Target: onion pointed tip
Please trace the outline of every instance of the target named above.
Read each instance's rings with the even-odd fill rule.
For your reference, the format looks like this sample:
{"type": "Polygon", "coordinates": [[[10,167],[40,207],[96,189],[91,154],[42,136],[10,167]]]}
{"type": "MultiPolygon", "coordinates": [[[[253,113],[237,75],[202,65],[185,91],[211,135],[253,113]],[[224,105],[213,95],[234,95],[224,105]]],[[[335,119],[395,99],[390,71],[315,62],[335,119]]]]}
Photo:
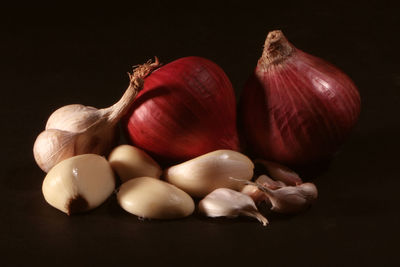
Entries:
{"type": "Polygon", "coordinates": [[[264,44],[264,48],[262,56],[259,61],[259,62],[263,67],[267,67],[271,64],[276,64],[280,62],[286,58],[291,55],[295,48],[286,38],[281,30],[275,30],[268,33],[267,37],[264,44]]]}
{"type": "Polygon", "coordinates": [[[285,37],[282,31],[280,30],[272,30],[274,31],[270,31],[267,36],[267,40],[270,42],[274,42],[278,41],[282,38],[286,38],[285,37]]]}

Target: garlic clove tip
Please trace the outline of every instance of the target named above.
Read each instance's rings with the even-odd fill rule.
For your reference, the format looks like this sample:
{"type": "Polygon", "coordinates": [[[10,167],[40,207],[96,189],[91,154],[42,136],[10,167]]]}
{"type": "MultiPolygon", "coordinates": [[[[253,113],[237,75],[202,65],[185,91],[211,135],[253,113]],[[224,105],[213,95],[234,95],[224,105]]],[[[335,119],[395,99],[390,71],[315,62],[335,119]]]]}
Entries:
{"type": "Polygon", "coordinates": [[[83,212],[88,210],[89,208],[89,204],[87,200],[82,196],[81,195],[77,195],[76,197],[70,199],[70,200],[66,206],[67,214],[67,215],[71,215],[77,213],[83,212]]]}
{"type": "Polygon", "coordinates": [[[264,225],[262,226],[267,226],[269,223],[268,219],[261,214],[261,213],[256,210],[249,210],[247,211],[245,210],[241,212],[241,213],[246,216],[255,218],[256,219],[264,225]]]}

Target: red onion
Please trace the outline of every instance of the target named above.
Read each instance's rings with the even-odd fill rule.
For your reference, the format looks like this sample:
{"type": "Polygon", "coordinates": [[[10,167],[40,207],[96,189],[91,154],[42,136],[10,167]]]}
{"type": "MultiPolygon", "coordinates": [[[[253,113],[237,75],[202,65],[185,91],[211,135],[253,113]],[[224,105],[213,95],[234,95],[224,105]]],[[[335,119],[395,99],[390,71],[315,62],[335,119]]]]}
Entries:
{"type": "Polygon", "coordinates": [[[336,67],[321,59],[299,50],[289,43],[281,31],[273,31],[268,34],[265,44],[263,53],[254,72],[245,85],[240,105],[243,131],[249,150],[260,157],[285,164],[292,165],[306,165],[328,159],[335,153],[357,121],[360,110],[360,97],[357,89],[349,77],[336,67]]]}
{"type": "Polygon", "coordinates": [[[236,125],[236,102],[233,88],[227,76],[221,68],[209,60],[199,57],[184,57],[159,68],[146,77],[143,90],[137,96],[125,121],[125,126],[128,137],[134,145],[144,150],[157,159],[169,163],[187,160],[218,149],[225,149],[238,150],[239,146],[236,125]]]}

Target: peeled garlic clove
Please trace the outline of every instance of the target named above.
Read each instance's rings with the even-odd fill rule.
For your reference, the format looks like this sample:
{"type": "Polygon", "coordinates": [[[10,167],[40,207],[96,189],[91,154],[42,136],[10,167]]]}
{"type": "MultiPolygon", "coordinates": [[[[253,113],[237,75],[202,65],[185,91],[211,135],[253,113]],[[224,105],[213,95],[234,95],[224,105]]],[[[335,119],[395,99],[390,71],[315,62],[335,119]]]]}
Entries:
{"type": "Polygon", "coordinates": [[[199,203],[199,211],[209,217],[224,217],[233,218],[239,216],[247,216],[255,218],[259,221],[265,226],[268,224],[268,220],[261,214],[259,212],[252,198],[245,194],[226,188],[220,188],[213,191],[209,194],[203,199],[199,203]]]}
{"type": "Polygon", "coordinates": [[[118,202],[122,208],[128,212],[143,218],[158,219],[172,219],[186,217],[193,213],[195,205],[192,198],[186,193],[175,186],[155,178],[147,177],[141,177],[132,179],[122,184],[117,195],[118,202]]]}
{"type": "Polygon", "coordinates": [[[133,178],[145,176],[159,178],[162,172],[160,166],[146,153],[142,150],[133,146],[129,145],[121,145],[113,149],[109,156],[109,161],[112,167],[117,173],[123,182],[125,182],[133,178]]]}
{"type": "Polygon", "coordinates": [[[68,215],[93,209],[103,203],[112,193],[115,188],[115,179],[111,167],[105,158],[94,154],[83,154],[85,155],[74,156],[62,161],[52,168],[46,176],[43,182],[42,190],[45,200],[52,206],[68,214],[68,215]]]}
{"type": "Polygon", "coordinates": [[[165,179],[169,182],[175,185],[191,195],[195,197],[202,197],[216,189],[222,187],[239,190],[244,186],[242,182],[231,179],[231,177],[244,180],[248,180],[252,179],[254,166],[251,160],[246,156],[238,152],[230,150],[219,150],[208,153],[185,162],[168,168],[165,172],[165,179]]]}
{"type": "Polygon", "coordinates": [[[256,159],[254,163],[259,163],[263,165],[267,170],[270,176],[275,179],[283,182],[287,185],[294,185],[292,186],[303,183],[302,182],[302,181],[298,174],[289,168],[278,163],[270,161],[260,159],[256,159]]]}

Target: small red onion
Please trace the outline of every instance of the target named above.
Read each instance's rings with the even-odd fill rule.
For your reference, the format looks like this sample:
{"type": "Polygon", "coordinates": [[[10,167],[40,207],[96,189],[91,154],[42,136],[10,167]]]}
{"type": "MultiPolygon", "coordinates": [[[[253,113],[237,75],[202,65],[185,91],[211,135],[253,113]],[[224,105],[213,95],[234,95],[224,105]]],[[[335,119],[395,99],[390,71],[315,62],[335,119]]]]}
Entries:
{"type": "Polygon", "coordinates": [[[218,149],[225,149],[238,150],[239,146],[236,125],[236,103],[234,91],[230,81],[222,69],[212,61],[199,57],[184,57],[159,68],[146,77],[143,90],[138,94],[126,119],[124,125],[127,131],[127,135],[134,145],[146,151],[158,160],[169,163],[187,160],[218,149]]]}
{"type": "Polygon", "coordinates": [[[299,50],[289,43],[281,31],[273,31],[268,34],[265,44],[263,53],[254,72],[246,84],[243,92],[240,106],[243,131],[249,150],[259,157],[290,165],[306,165],[328,159],[335,153],[357,121],[360,111],[360,98],[357,88],[346,74],[328,62],[299,50]]]}

